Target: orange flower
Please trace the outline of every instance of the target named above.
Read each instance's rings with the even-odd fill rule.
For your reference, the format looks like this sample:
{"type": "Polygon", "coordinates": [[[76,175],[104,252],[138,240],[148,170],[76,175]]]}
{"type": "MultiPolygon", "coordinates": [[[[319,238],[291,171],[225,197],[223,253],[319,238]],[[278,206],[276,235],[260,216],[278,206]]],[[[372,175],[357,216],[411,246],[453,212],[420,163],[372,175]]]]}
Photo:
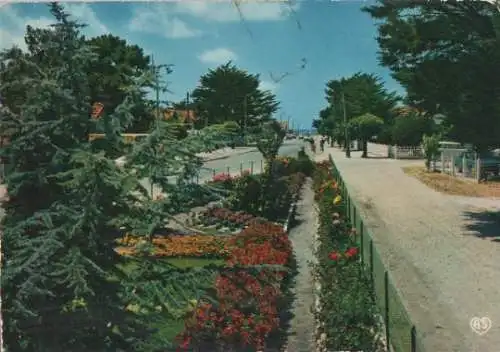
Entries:
{"type": "MultiPolygon", "coordinates": [[[[226,242],[224,238],[206,235],[173,235],[169,236],[158,236],[154,237],[152,243],[154,246],[154,255],[159,256],[171,257],[178,256],[194,256],[199,257],[203,256],[224,255],[225,253],[224,246],[226,242]]],[[[121,247],[116,250],[123,255],[130,255],[134,254],[136,245],[141,241],[141,237],[134,237],[128,234],[121,243],[126,245],[129,247],[121,247]]]]}

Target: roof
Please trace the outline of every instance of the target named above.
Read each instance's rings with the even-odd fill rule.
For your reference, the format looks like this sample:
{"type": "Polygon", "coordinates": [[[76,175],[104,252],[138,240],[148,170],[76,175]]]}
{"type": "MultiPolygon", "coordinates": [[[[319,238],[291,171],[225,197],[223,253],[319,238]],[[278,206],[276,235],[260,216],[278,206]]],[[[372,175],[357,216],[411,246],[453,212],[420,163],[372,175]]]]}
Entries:
{"type": "Polygon", "coordinates": [[[196,121],[197,119],[195,115],[194,111],[190,110],[170,109],[165,109],[163,112],[165,120],[169,120],[173,118],[175,113],[181,121],[191,123],[196,121]]]}

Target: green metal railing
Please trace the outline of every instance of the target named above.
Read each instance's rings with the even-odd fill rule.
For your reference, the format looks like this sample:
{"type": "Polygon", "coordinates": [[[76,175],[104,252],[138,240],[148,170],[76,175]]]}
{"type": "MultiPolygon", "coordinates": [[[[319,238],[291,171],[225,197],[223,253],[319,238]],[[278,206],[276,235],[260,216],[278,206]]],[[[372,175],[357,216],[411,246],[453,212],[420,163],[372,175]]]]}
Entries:
{"type": "Polygon", "coordinates": [[[332,165],[332,173],[340,188],[342,197],[346,200],[347,215],[352,225],[356,230],[360,245],[360,259],[369,277],[372,281],[375,293],[376,303],[381,313],[385,326],[385,335],[388,346],[391,346],[390,351],[401,352],[425,352],[423,345],[415,327],[407,312],[400,295],[393,282],[374,243],[373,238],[369,231],[365,226],[363,221],[354,202],[349,195],[347,187],[332,159],[329,155],[332,165]]]}

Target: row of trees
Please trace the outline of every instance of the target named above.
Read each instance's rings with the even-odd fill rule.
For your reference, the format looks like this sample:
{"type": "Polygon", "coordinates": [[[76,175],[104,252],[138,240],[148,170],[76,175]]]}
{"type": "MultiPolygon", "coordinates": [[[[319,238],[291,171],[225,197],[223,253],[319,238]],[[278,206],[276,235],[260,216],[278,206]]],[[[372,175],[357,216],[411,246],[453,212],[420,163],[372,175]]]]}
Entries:
{"type": "Polygon", "coordinates": [[[441,133],[443,137],[474,145],[479,152],[494,147],[500,147],[500,85],[494,78],[499,71],[500,45],[500,13],[495,4],[481,1],[443,2],[426,3],[415,1],[396,2],[388,0],[380,0],[375,4],[363,9],[378,22],[379,59],[382,65],[390,69],[393,77],[405,88],[407,95],[401,99],[383,89],[383,83],[375,76],[361,73],[345,78],[328,82],[326,91],[328,105],[313,124],[321,133],[330,135],[339,141],[343,140],[344,122],[339,97],[341,91],[345,96],[347,121],[366,113],[371,113],[383,121],[375,133],[381,142],[402,145],[416,145],[420,143],[424,134],[441,133]],[[435,116],[440,116],[441,125],[436,127],[435,116]],[[394,108],[401,104],[406,105],[407,109],[394,108]]]}
{"type": "Polygon", "coordinates": [[[395,118],[393,111],[399,98],[395,93],[388,92],[379,78],[375,75],[363,73],[357,73],[349,77],[336,80],[331,80],[327,83],[325,91],[328,106],[320,111],[319,119],[313,121],[313,127],[317,128],[318,132],[331,138],[331,142],[335,141],[342,144],[346,144],[346,131],[350,139],[360,139],[363,143],[364,156],[366,156],[366,147],[368,139],[379,134],[384,130],[388,130],[393,124],[395,118]]]}
{"type": "MultiPolygon", "coordinates": [[[[146,107],[145,88],[157,83],[148,68],[146,59],[135,61],[131,56],[141,56],[141,50],[137,48],[126,53],[96,53],[95,41],[89,41],[80,34],[81,25],[73,21],[59,4],[50,4],[50,10],[56,21],[50,29],[27,28],[26,39],[29,48],[25,53],[16,48],[0,53],[1,72],[0,91],[4,99],[0,112],[0,131],[9,131],[10,144],[0,149],[0,156],[11,164],[12,170],[7,176],[8,200],[2,204],[6,212],[2,220],[2,294],[3,344],[7,351],[158,351],[166,349],[166,343],[150,326],[167,326],[170,318],[168,310],[163,309],[165,286],[175,273],[168,265],[149,259],[148,244],[152,234],[176,214],[186,210],[187,195],[193,186],[189,182],[203,163],[195,154],[227,141],[234,135],[234,124],[215,125],[202,129],[199,134],[187,136],[181,144],[175,139],[176,125],[157,120],[148,131],[150,135],[142,142],[137,143],[127,156],[128,164],[119,168],[114,161],[116,151],[122,147],[120,135],[138,121],[139,112],[146,107]],[[130,274],[123,271],[124,258],[115,253],[116,241],[128,232],[144,236],[144,259],[130,274]],[[97,120],[91,118],[92,103],[98,95],[114,108],[97,120]],[[139,180],[148,177],[169,197],[156,198],[152,191],[144,188],[139,180]],[[104,133],[106,142],[89,141],[88,134],[92,131],[104,133]],[[130,58],[130,67],[123,67],[109,56],[130,58]],[[126,308],[138,301],[141,311],[126,308]],[[172,183],[171,175],[177,176],[177,181],[172,183]]],[[[124,43],[108,36],[96,40],[124,48],[124,43]]]]}
{"type": "Polygon", "coordinates": [[[500,55],[500,12],[494,3],[484,1],[438,2],[423,3],[415,1],[396,2],[384,0],[364,9],[375,19],[381,22],[378,28],[378,41],[380,49],[380,63],[392,70],[392,75],[407,91],[407,103],[433,114],[439,113],[445,116],[444,123],[449,129],[449,137],[461,142],[473,144],[479,151],[500,146],[500,121],[499,117],[500,97],[500,84],[491,77],[496,77],[500,69],[498,62],[500,55]]]}
{"type": "MultiPolygon", "coordinates": [[[[104,114],[112,115],[127,93],[124,89],[133,82],[140,88],[140,95],[132,112],[133,118],[132,123],[127,127],[125,132],[134,133],[143,133],[151,128],[156,116],[156,109],[170,107],[181,110],[188,110],[196,119],[193,127],[199,128],[224,122],[234,121],[242,132],[246,127],[250,130],[261,122],[270,120],[279,107],[276,97],[272,92],[260,89],[260,75],[251,74],[229,62],[216,68],[201,76],[198,86],[187,96],[192,98],[177,102],[161,102],[157,107],[157,101],[148,98],[148,94],[153,90],[168,92],[168,87],[159,87],[157,80],[139,80],[146,71],[156,77],[159,72],[159,66],[154,66],[151,59],[139,46],[130,44],[116,36],[109,34],[89,39],[83,38],[95,58],[95,63],[84,72],[88,77],[90,85],[89,93],[91,102],[100,102],[105,106],[104,114]]],[[[0,64],[0,80],[8,85],[8,89],[0,90],[0,95],[4,104],[10,106],[13,112],[20,113],[19,104],[25,101],[26,95],[18,76],[37,69],[22,67],[26,72],[21,72],[10,64],[10,60],[19,60],[27,55],[17,48],[12,48],[5,56],[5,61],[0,64]]],[[[54,64],[53,57],[57,55],[53,48],[40,47],[40,42],[47,30],[28,27],[25,38],[29,51],[40,63],[54,64]]],[[[173,121],[178,123],[184,121],[174,116],[173,121]]],[[[172,73],[171,65],[164,73],[172,73]]],[[[182,138],[187,135],[182,133],[182,138]]]]}

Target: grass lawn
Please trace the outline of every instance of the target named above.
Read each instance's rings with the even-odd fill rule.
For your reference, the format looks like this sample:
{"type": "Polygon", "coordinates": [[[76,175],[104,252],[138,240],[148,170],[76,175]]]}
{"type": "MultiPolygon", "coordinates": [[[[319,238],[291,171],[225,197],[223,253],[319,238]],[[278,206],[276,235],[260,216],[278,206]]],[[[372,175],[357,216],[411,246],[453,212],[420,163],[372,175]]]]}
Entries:
{"type": "MultiPolygon", "coordinates": [[[[224,266],[225,261],[223,259],[215,258],[209,258],[187,257],[173,257],[171,258],[167,258],[157,259],[160,261],[171,264],[181,269],[194,268],[198,268],[205,267],[211,265],[220,266],[224,266]]],[[[137,267],[137,262],[132,259],[125,264],[119,266],[123,271],[127,273],[131,271],[137,267]]]]}
{"type": "MultiPolygon", "coordinates": [[[[175,281],[175,287],[171,289],[170,294],[174,294],[176,302],[182,306],[190,307],[189,300],[192,299],[196,301],[200,296],[200,292],[204,292],[207,288],[211,286],[217,271],[213,266],[224,266],[224,260],[215,258],[177,257],[163,258],[157,260],[159,261],[171,264],[182,270],[181,275],[186,275],[187,279],[185,283],[180,280],[171,278],[175,281]],[[199,282],[199,286],[193,288],[193,282],[199,282]],[[185,270],[190,269],[200,269],[195,271],[185,270]],[[193,280],[193,275],[200,278],[193,280]],[[206,268],[211,265],[211,268],[206,268]]],[[[153,340],[158,341],[168,341],[175,344],[175,337],[184,330],[184,319],[178,317],[175,312],[170,318],[159,323],[157,322],[151,322],[151,328],[159,329],[154,335],[153,340]]],[[[125,273],[129,273],[136,268],[138,264],[136,260],[131,259],[125,264],[119,266],[125,273]]],[[[172,308],[176,310],[183,307],[177,307],[174,304],[172,308]]],[[[166,348],[166,351],[170,349],[166,348]]]]}
{"type": "Polygon", "coordinates": [[[164,259],[164,261],[169,263],[179,268],[185,269],[186,268],[204,267],[210,265],[221,266],[225,263],[223,259],[213,258],[200,258],[178,257],[174,257],[172,258],[164,259]]]}
{"type": "Polygon", "coordinates": [[[424,184],[433,189],[439,192],[451,195],[456,195],[474,197],[500,197],[500,182],[490,182],[477,184],[477,183],[437,172],[427,172],[425,167],[404,167],[403,170],[406,174],[416,178],[424,184]]]}

